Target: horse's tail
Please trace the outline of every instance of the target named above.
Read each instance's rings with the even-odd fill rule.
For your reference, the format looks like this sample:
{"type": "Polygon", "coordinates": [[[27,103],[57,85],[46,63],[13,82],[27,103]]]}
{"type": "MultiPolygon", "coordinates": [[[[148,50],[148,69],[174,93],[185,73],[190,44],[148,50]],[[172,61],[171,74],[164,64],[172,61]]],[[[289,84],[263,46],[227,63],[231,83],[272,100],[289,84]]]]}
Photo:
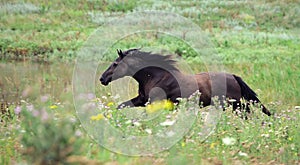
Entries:
{"type": "Polygon", "coordinates": [[[241,89],[241,94],[244,99],[248,101],[252,101],[251,100],[254,102],[260,103],[260,107],[262,108],[263,113],[264,113],[269,116],[271,115],[270,111],[262,104],[258,98],[256,93],[242,80],[239,76],[233,75],[236,80],[238,83],[241,89]]]}

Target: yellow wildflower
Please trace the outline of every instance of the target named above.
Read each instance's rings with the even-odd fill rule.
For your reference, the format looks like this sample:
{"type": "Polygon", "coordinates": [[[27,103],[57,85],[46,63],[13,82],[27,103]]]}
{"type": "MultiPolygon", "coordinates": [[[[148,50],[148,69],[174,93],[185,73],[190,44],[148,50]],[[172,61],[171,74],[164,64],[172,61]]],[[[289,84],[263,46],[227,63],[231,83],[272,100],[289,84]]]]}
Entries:
{"type": "Polygon", "coordinates": [[[169,100],[164,100],[163,103],[164,101],[163,106],[164,104],[164,109],[169,110],[173,110],[174,106],[173,102],[172,102],[169,100]]]}
{"type": "Polygon", "coordinates": [[[146,112],[148,113],[152,113],[156,112],[160,110],[173,110],[174,106],[174,104],[169,100],[164,100],[160,101],[156,101],[151,104],[148,104],[146,107],[146,112]]]}
{"type": "Polygon", "coordinates": [[[211,143],[210,148],[213,149],[215,147],[216,143],[212,142],[214,143],[211,143]]]}
{"type": "Polygon", "coordinates": [[[109,102],[108,104],[107,102],[107,106],[110,107],[114,105],[114,103],[113,102],[109,102]]]}
{"type": "Polygon", "coordinates": [[[59,107],[56,105],[52,105],[51,104],[50,109],[57,109],[59,107]]]}
{"type": "Polygon", "coordinates": [[[146,107],[146,112],[149,113],[153,113],[157,111],[158,110],[154,108],[154,105],[148,104],[146,107]]]}
{"type": "Polygon", "coordinates": [[[104,118],[103,114],[99,114],[95,116],[91,116],[90,119],[94,121],[97,120],[97,121],[100,120],[104,119],[104,118]]]}
{"type": "Polygon", "coordinates": [[[106,114],[106,118],[109,119],[112,117],[109,113],[107,116],[106,114]]]}
{"type": "Polygon", "coordinates": [[[184,147],[185,147],[185,142],[181,142],[181,146],[184,147]]]}

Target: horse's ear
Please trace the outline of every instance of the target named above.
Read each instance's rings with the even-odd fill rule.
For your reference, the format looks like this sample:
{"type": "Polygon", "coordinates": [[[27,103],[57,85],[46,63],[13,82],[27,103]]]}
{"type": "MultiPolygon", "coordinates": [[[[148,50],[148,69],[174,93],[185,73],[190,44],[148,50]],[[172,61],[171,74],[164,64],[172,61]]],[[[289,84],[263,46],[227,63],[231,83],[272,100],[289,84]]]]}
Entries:
{"type": "Polygon", "coordinates": [[[124,58],[125,55],[124,54],[122,51],[122,50],[117,49],[117,52],[120,58],[124,58]]]}

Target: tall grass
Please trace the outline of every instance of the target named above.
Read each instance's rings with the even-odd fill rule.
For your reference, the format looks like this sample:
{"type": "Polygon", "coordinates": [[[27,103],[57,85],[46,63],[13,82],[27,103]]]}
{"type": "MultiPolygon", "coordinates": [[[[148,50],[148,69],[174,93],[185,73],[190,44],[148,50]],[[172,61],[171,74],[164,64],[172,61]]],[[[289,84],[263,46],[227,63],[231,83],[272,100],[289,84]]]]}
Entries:
{"type": "MultiPolygon", "coordinates": [[[[65,163],[86,164],[90,163],[99,164],[240,164],[296,164],[300,162],[300,138],[299,134],[300,104],[299,100],[300,72],[299,6],[298,1],[289,0],[283,1],[206,1],[183,1],[161,2],[149,0],[137,1],[133,0],[123,1],[76,1],[70,0],[45,2],[33,0],[22,2],[17,1],[5,2],[0,2],[0,56],[1,60],[0,71],[1,112],[0,117],[0,164],[14,164],[31,163],[44,164],[65,163]],[[191,130],[177,143],[171,148],[163,152],[145,157],[130,157],[111,152],[102,147],[87,134],[77,118],[72,102],[72,87],[71,80],[76,52],[93,31],[106,21],[130,12],[141,11],[146,10],[160,10],[178,13],[198,24],[211,38],[222,61],[217,61],[224,65],[225,71],[239,75],[256,91],[260,99],[274,115],[269,118],[254,106],[248,120],[243,120],[229,108],[223,112],[216,128],[212,134],[204,140],[201,135],[201,123],[206,109],[199,109],[199,115],[191,130]]],[[[101,74],[113,59],[117,57],[116,49],[125,49],[144,46],[148,49],[152,47],[159,47],[165,50],[157,53],[171,53],[182,58],[194,73],[207,71],[205,64],[189,46],[181,41],[170,36],[160,35],[139,34],[130,36],[118,42],[110,48],[97,69],[97,77],[101,74]]],[[[110,87],[102,87],[96,79],[96,95],[96,100],[105,105],[113,101],[112,106],[108,106],[107,111],[123,125],[122,129],[128,133],[148,135],[150,131],[155,132],[159,127],[151,128],[151,122],[147,123],[145,128],[120,115],[115,108],[118,103],[111,99],[102,99],[112,97],[110,87]]],[[[155,123],[160,127],[166,116],[174,111],[164,111],[155,123]]],[[[137,84],[130,79],[130,93],[128,97],[135,96],[137,84]]],[[[113,119],[110,123],[117,124],[113,119]]],[[[95,120],[95,124],[101,121],[95,120]]]]}

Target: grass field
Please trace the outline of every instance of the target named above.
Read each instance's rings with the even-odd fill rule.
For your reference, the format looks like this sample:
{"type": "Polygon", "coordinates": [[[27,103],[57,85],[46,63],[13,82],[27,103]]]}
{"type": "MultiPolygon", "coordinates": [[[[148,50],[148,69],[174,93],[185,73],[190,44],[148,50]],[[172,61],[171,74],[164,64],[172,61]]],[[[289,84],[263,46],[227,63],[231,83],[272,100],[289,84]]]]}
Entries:
{"type": "MultiPolygon", "coordinates": [[[[1,111],[0,134],[0,164],[21,164],[25,163],[48,164],[234,164],[300,164],[300,158],[300,58],[300,2],[296,0],[272,1],[155,1],[149,0],[137,1],[133,0],[119,1],[76,1],[72,0],[44,2],[37,0],[20,1],[13,0],[6,2],[0,0],[0,76],[1,111]],[[171,148],[163,152],[141,157],[128,156],[112,152],[102,147],[88,135],[77,116],[73,103],[72,88],[72,77],[77,52],[84,44],[97,28],[103,27],[106,22],[127,14],[147,10],[155,10],[173,12],[189,19],[200,27],[210,38],[220,58],[225,71],[239,75],[258,93],[260,99],[274,115],[270,117],[264,115],[255,106],[248,120],[244,120],[230,111],[223,112],[213,133],[206,140],[200,137],[203,108],[199,110],[199,115],[190,131],[171,148]]],[[[111,88],[103,86],[96,80],[96,95],[86,95],[92,99],[90,106],[105,108],[105,116],[91,116],[92,125],[105,119],[125,132],[140,135],[146,135],[166,127],[158,124],[171,115],[176,115],[177,111],[163,111],[155,122],[143,122],[131,123],[129,119],[116,111],[117,102],[113,98],[111,88]]],[[[143,46],[164,48],[174,54],[182,57],[194,73],[207,71],[201,60],[189,46],[171,37],[154,37],[145,35],[131,36],[117,42],[109,49],[106,58],[99,62],[96,76],[98,77],[116,56],[115,49],[126,49],[143,46]]],[[[129,95],[120,98],[136,96],[136,91],[132,90],[129,95]]],[[[136,85],[133,81],[132,86],[136,85]]]]}

